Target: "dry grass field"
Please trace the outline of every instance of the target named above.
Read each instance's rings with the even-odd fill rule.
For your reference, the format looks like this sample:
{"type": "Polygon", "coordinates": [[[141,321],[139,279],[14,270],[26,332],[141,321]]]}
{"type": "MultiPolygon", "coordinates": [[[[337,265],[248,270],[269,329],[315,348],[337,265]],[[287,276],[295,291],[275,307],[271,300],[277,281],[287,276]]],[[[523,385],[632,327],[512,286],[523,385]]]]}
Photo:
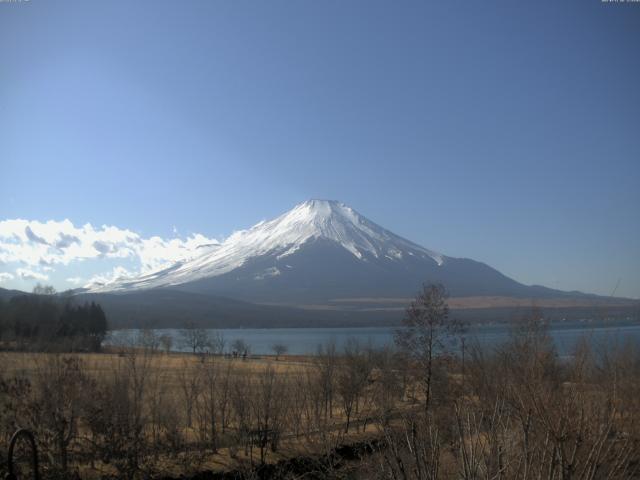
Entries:
{"type": "Polygon", "coordinates": [[[0,351],[0,458],[5,458],[9,436],[18,427],[27,427],[37,435],[44,478],[116,479],[187,478],[203,471],[241,471],[245,478],[256,478],[256,468],[295,458],[316,459],[304,473],[285,473],[273,478],[474,479],[506,478],[593,479],[632,479],[640,473],[640,353],[637,345],[605,350],[579,345],[571,359],[559,359],[544,328],[535,325],[520,329],[507,344],[497,350],[468,349],[464,365],[456,358],[444,355],[408,356],[409,351],[375,350],[352,342],[339,352],[327,344],[314,356],[267,356],[237,359],[222,356],[167,353],[141,348],[123,348],[109,352],[62,354],[0,351]],[[364,457],[344,463],[334,453],[342,446],[360,443],[371,446],[364,457]]]}
{"type": "MultiPolygon", "coordinates": [[[[3,379],[21,379],[29,384],[29,388],[12,392],[10,387],[4,389],[4,398],[14,410],[16,423],[4,422],[5,441],[13,426],[27,426],[37,432],[44,429],[52,430],[38,436],[41,449],[54,460],[59,456],[55,427],[64,435],[72,436],[66,447],[65,469],[72,467],[84,478],[100,478],[105,475],[128,476],[129,465],[95,458],[88,462],[80,461],[98,443],[103,442],[102,450],[114,456],[123,454],[125,450],[111,452],[109,443],[130,442],[145,446],[137,455],[135,468],[152,474],[179,475],[205,470],[228,470],[305,455],[323,455],[340,444],[361,441],[376,434],[372,401],[363,397],[364,385],[358,386],[353,401],[357,414],[351,413],[349,429],[343,406],[337,399],[337,392],[322,391],[321,385],[323,365],[315,357],[297,356],[263,356],[244,359],[220,356],[149,352],[139,348],[119,352],[60,354],[21,352],[0,352],[3,379]],[[109,412],[107,422],[122,423],[126,432],[99,431],[90,416],[104,413],[103,405],[95,410],[86,407],[105,400],[117,407],[115,412],[109,412]],[[46,407],[47,415],[66,417],[61,424],[43,425],[41,404],[51,399],[52,389],[57,403],[46,407]],[[73,433],[66,424],[71,422],[76,424],[73,433]],[[277,440],[271,436],[277,430],[277,440]]],[[[327,369],[337,369],[337,357],[331,356],[327,369]]]]}
{"type": "MultiPolygon", "coordinates": [[[[174,377],[185,369],[194,369],[203,363],[203,357],[210,362],[218,362],[224,365],[229,364],[240,373],[260,372],[269,367],[279,374],[302,372],[310,368],[313,362],[313,356],[289,355],[282,356],[277,361],[275,356],[271,355],[251,356],[245,360],[239,359],[228,359],[223,356],[207,357],[198,354],[180,353],[173,352],[169,354],[163,353],[154,353],[149,368],[152,373],[162,372],[168,377],[174,377]]],[[[18,374],[32,375],[59,354],[26,352],[0,352],[0,362],[3,367],[3,372],[9,375],[18,374]]],[[[72,355],[82,361],[88,374],[98,376],[102,373],[111,371],[123,362],[128,354],[107,350],[102,353],[73,353],[72,355]]],[[[138,355],[143,358],[144,350],[138,350],[138,355]]],[[[60,354],[65,357],[72,354],[60,354]]]]}

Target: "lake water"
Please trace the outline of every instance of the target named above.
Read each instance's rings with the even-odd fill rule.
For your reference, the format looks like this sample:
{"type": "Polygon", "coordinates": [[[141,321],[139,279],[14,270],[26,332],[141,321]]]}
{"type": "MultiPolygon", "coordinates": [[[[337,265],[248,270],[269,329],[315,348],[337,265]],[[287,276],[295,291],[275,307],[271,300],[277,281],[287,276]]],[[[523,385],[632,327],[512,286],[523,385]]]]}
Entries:
{"type": "MultiPolygon", "coordinates": [[[[263,329],[219,329],[210,331],[223,335],[227,350],[234,340],[240,339],[250,346],[252,354],[272,354],[272,346],[277,343],[286,345],[289,354],[312,354],[316,352],[319,345],[334,341],[339,350],[352,337],[363,343],[379,347],[393,343],[394,327],[361,327],[359,328],[285,328],[263,329]]],[[[607,345],[620,345],[630,341],[640,346],[640,325],[632,324],[567,323],[551,325],[549,332],[557,348],[559,355],[570,355],[577,342],[582,338],[586,337],[590,343],[597,347],[607,345]]],[[[470,327],[464,335],[467,345],[477,342],[484,346],[492,347],[500,345],[509,339],[511,327],[507,325],[488,325],[470,327]]],[[[112,332],[105,344],[129,343],[134,341],[138,334],[139,330],[120,330],[112,332]]],[[[154,330],[158,334],[170,334],[173,338],[173,351],[185,351],[189,349],[181,345],[180,330],[174,329],[154,330]]]]}

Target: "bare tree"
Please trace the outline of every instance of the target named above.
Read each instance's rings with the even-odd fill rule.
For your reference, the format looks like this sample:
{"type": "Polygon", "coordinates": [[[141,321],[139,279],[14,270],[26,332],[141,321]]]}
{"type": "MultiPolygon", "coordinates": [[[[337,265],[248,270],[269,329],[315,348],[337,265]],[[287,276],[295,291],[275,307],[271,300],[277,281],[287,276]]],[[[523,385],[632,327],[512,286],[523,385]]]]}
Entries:
{"type": "Polygon", "coordinates": [[[242,355],[244,356],[248,355],[248,354],[250,350],[250,346],[242,339],[237,339],[232,342],[231,347],[233,351],[234,352],[238,355],[242,355]]]}
{"type": "MultiPolygon", "coordinates": [[[[250,404],[251,402],[251,389],[250,380],[247,375],[235,375],[231,378],[230,393],[230,402],[236,427],[236,443],[244,446],[245,454],[249,454],[250,441],[251,421],[252,421],[250,404]]],[[[235,448],[230,451],[232,456],[235,456],[235,448]]]]}
{"type": "Polygon", "coordinates": [[[173,338],[171,335],[167,334],[163,334],[159,336],[159,341],[162,348],[166,354],[170,353],[173,343],[173,338]]]}
{"type": "Polygon", "coordinates": [[[158,335],[151,329],[145,328],[140,331],[137,337],[136,342],[141,347],[150,351],[150,352],[155,353],[159,349],[160,345],[160,339],[158,335]]]}
{"type": "Polygon", "coordinates": [[[220,418],[220,425],[221,433],[225,434],[228,427],[230,414],[230,390],[232,371],[232,364],[230,361],[223,370],[220,372],[218,377],[216,398],[217,408],[220,418]]]}
{"type": "Polygon", "coordinates": [[[216,331],[209,335],[209,345],[210,352],[216,355],[223,355],[226,344],[225,338],[222,333],[216,331]]]}
{"type": "Polygon", "coordinates": [[[36,414],[34,418],[40,441],[54,452],[55,464],[61,475],[68,475],[68,457],[70,444],[77,438],[81,407],[84,401],[83,388],[87,382],[82,362],[76,357],[54,355],[46,365],[38,365],[35,387],[36,395],[32,411],[36,414]]]}
{"type": "Polygon", "coordinates": [[[167,413],[169,412],[172,417],[176,417],[174,405],[174,400],[172,396],[166,395],[166,386],[170,376],[169,371],[166,367],[167,361],[161,357],[156,357],[152,368],[147,377],[147,395],[146,405],[149,417],[149,430],[152,447],[152,453],[157,462],[159,459],[162,444],[170,435],[169,431],[167,413]]]}
{"type": "Polygon", "coordinates": [[[253,421],[253,439],[258,445],[260,453],[260,462],[265,463],[267,452],[267,447],[270,446],[272,451],[277,451],[279,439],[283,422],[283,416],[286,411],[286,397],[284,394],[284,384],[282,380],[276,373],[270,365],[259,374],[257,385],[257,390],[251,399],[251,409],[253,421]]]}
{"type": "Polygon", "coordinates": [[[275,343],[277,344],[273,344],[271,348],[274,353],[275,353],[276,357],[276,361],[279,360],[279,356],[282,355],[286,354],[288,350],[288,348],[285,344],[279,343],[275,343]]]}
{"type": "Polygon", "coordinates": [[[187,429],[193,427],[193,413],[197,399],[200,394],[202,387],[202,364],[198,362],[195,365],[190,358],[184,358],[182,366],[178,374],[178,381],[182,396],[184,408],[186,424],[187,429]]]}
{"type": "Polygon", "coordinates": [[[323,396],[323,406],[325,422],[333,416],[333,403],[335,387],[335,373],[337,362],[337,355],[335,341],[330,341],[325,345],[319,345],[314,361],[319,374],[319,383],[323,396]]]}
{"type": "Polygon", "coordinates": [[[118,473],[118,477],[130,480],[138,475],[144,463],[144,455],[148,447],[148,438],[145,431],[149,421],[146,405],[152,356],[147,353],[140,355],[133,350],[114,359],[108,374],[100,378],[90,392],[90,400],[85,403],[85,422],[90,435],[89,440],[94,449],[94,456],[114,466],[118,473]]]}
{"type": "Polygon", "coordinates": [[[206,350],[211,348],[211,339],[206,329],[198,328],[191,322],[187,322],[184,327],[180,332],[181,343],[183,347],[191,350],[193,354],[205,352],[206,350]]]}
{"type": "Polygon", "coordinates": [[[395,341],[399,348],[405,351],[418,368],[418,378],[424,390],[424,412],[428,411],[431,403],[434,374],[434,360],[436,355],[446,353],[448,345],[455,340],[455,335],[461,331],[461,325],[449,318],[449,310],[446,302],[447,294],[442,285],[425,285],[422,290],[411,303],[407,309],[402,324],[402,328],[397,330],[395,334],[395,341]]]}
{"type": "Polygon", "coordinates": [[[348,433],[353,412],[358,410],[360,397],[367,383],[371,370],[371,366],[366,354],[361,348],[357,340],[352,338],[348,340],[345,346],[341,365],[339,366],[337,374],[337,389],[341,399],[344,414],[346,418],[345,427],[345,433],[348,433]]]}
{"type": "Polygon", "coordinates": [[[404,395],[405,382],[401,374],[406,370],[403,365],[399,363],[391,348],[387,346],[376,352],[374,362],[376,373],[375,380],[373,384],[373,401],[377,412],[376,416],[382,425],[387,425],[391,418],[392,414],[399,402],[403,399],[404,395]]]}

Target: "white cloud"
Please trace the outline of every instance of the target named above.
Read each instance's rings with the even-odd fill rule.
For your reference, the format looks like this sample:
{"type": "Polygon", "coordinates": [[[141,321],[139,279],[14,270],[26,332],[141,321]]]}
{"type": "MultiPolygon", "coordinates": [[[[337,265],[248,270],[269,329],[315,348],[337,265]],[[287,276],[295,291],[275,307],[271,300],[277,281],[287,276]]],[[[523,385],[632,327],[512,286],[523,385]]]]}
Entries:
{"type": "Polygon", "coordinates": [[[124,280],[135,277],[139,273],[130,271],[123,267],[117,266],[110,272],[93,276],[88,282],[87,281],[85,287],[93,287],[106,284],[111,282],[124,280]]]}
{"type": "Polygon", "coordinates": [[[66,281],[72,284],[77,285],[78,285],[84,282],[84,280],[80,277],[69,277],[71,278],[67,278],[66,281]]]}
{"type": "Polygon", "coordinates": [[[15,276],[10,273],[6,272],[0,272],[0,283],[4,282],[5,281],[12,280],[14,277],[15,276]]]}
{"type": "Polygon", "coordinates": [[[29,269],[21,268],[16,269],[16,274],[23,280],[34,280],[45,281],[49,279],[48,275],[44,274],[29,269]]]}
{"type": "MultiPolygon", "coordinates": [[[[104,258],[138,260],[140,265],[139,270],[134,272],[118,267],[111,272],[100,275],[91,280],[97,281],[124,275],[130,276],[147,273],[170,265],[177,261],[192,258],[219,244],[219,241],[200,234],[194,234],[186,238],[177,237],[166,239],[156,236],[145,238],[130,230],[112,226],[95,227],[89,223],[82,226],[75,226],[70,220],[41,222],[21,219],[7,219],[0,222],[0,265],[7,271],[7,264],[16,263],[28,268],[18,268],[14,273],[23,280],[46,280],[49,276],[41,272],[53,272],[57,266],[68,265],[73,262],[104,258]]],[[[12,274],[3,272],[2,280],[12,280],[7,276],[12,274]]]]}

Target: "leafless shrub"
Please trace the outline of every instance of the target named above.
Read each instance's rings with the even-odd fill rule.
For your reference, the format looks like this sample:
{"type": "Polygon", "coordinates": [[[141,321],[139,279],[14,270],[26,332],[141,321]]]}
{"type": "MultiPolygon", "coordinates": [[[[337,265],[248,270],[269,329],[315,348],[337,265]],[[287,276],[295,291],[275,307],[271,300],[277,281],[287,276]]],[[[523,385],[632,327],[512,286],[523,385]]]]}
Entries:
{"type": "Polygon", "coordinates": [[[193,364],[190,358],[183,358],[182,366],[179,370],[178,375],[178,380],[183,408],[185,415],[185,428],[192,428],[193,424],[194,409],[199,395],[201,391],[202,371],[203,369],[201,363],[193,364]]]}
{"type": "Polygon", "coordinates": [[[345,345],[344,352],[341,363],[338,367],[337,374],[337,389],[341,399],[342,407],[345,418],[345,433],[349,432],[350,423],[354,412],[357,414],[365,387],[367,386],[372,367],[369,356],[362,348],[356,339],[349,339],[345,345]]]}
{"type": "Polygon", "coordinates": [[[284,422],[284,416],[287,409],[287,398],[285,394],[285,386],[282,379],[278,376],[270,365],[258,375],[255,393],[251,397],[250,407],[251,413],[251,432],[253,443],[258,445],[260,456],[260,463],[265,463],[269,446],[273,452],[277,451],[278,445],[284,422]]]}
{"type": "Polygon", "coordinates": [[[227,393],[219,391],[220,378],[222,373],[215,356],[209,356],[205,360],[200,370],[200,391],[196,403],[196,407],[198,414],[199,436],[201,442],[209,446],[212,452],[217,452],[219,430],[218,419],[218,408],[220,401],[218,395],[227,393]]]}
{"type": "Polygon", "coordinates": [[[324,345],[319,345],[314,361],[316,367],[318,372],[318,379],[323,398],[322,399],[323,403],[322,407],[324,412],[325,422],[333,416],[333,407],[335,387],[335,375],[337,364],[337,354],[335,342],[331,341],[324,345]]]}
{"type": "Polygon", "coordinates": [[[133,351],[115,360],[111,371],[97,382],[91,392],[91,398],[85,405],[87,426],[90,433],[89,439],[93,447],[95,457],[114,466],[121,478],[132,479],[145,467],[145,456],[148,452],[148,443],[145,430],[148,422],[147,412],[145,407],[148,377],[151,359],[150,355],[138,355],[133,351]]]}
{"type": "Polygon", "coordinates": [[[167,334],[161,334],[158,339],[161,347],[167,355],[168,354],[169,354],[172,348],[173,344],[173,338],[171,335],[167,334]]]}

